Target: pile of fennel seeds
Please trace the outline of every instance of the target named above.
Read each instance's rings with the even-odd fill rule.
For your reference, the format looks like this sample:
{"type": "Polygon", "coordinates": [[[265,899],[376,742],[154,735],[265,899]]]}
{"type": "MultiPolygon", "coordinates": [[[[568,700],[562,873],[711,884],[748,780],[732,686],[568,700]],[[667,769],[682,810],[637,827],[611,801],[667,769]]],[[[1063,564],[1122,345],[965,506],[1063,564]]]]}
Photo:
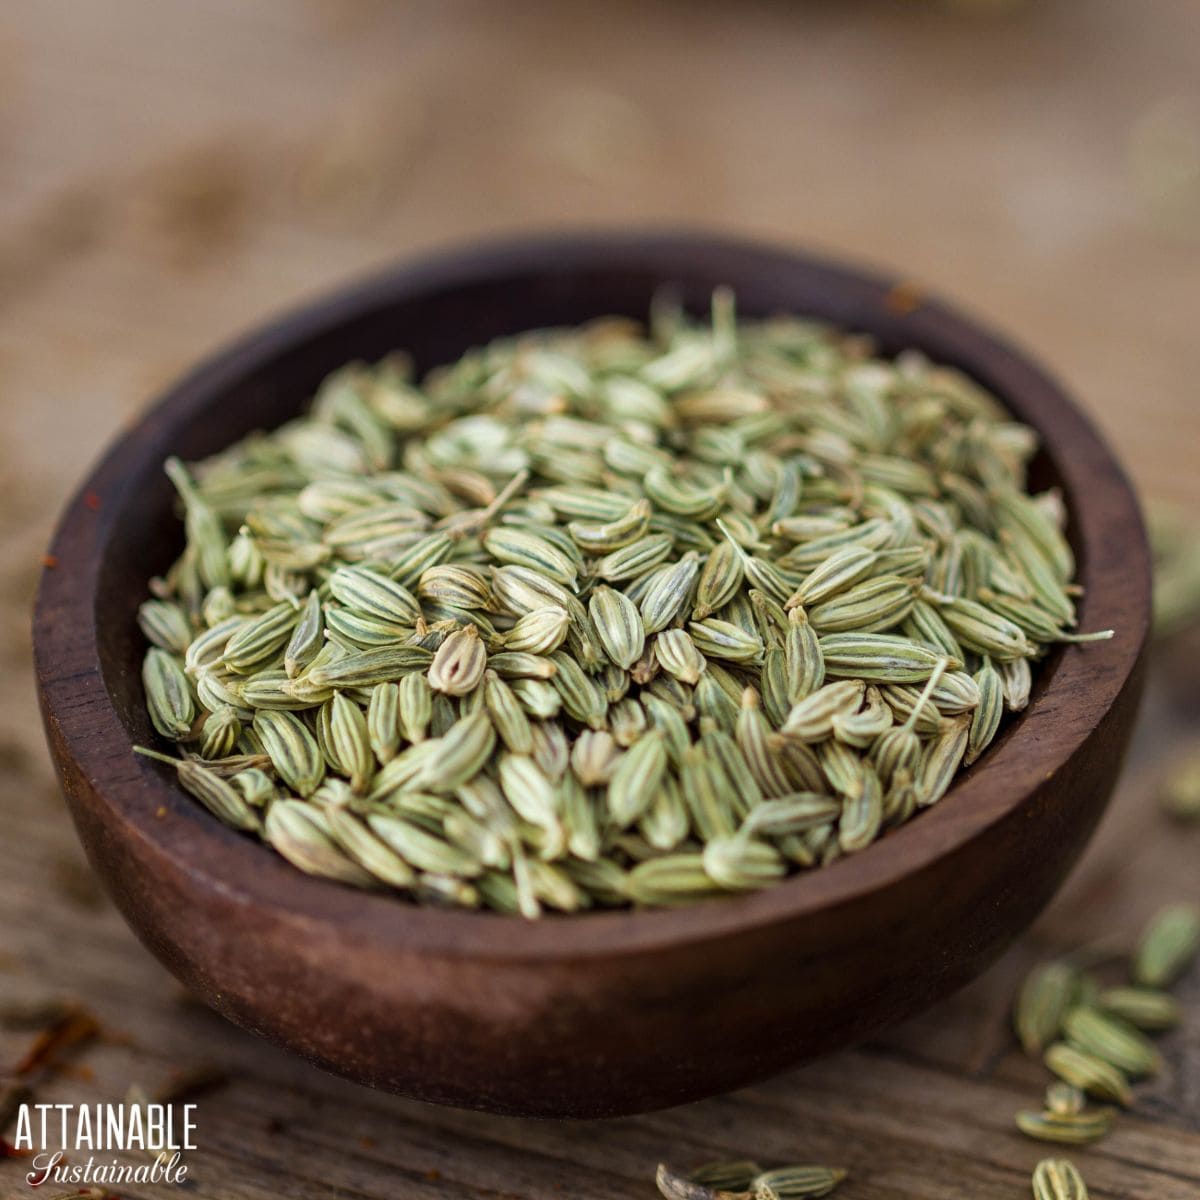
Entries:
{"type": "Polygon", "coordinates": [[[648,329],[621,317],[494,341],[416,382],[403,355],[343,368],[324,380],[306,415],[193,466],[166,464],[182,501],[187,547],[141,608],[146,699],[155,729],[181,746],[179,782],[228,825],[260,836],[301,870],[355,885],[399,889],[420,901],[536,916],[545,909],[675,905],[762,886],[859,851],[936,800],[993,739],[1004,713],[1026,706],[1033,664],[1056,642],[1078,640],[1064,508],[1056,492],[1028,495],[1024,478],[1037,438],[968,377],[911,352],[885,362],[866,338],[795,317],[738,322],[730,294],[717,291],[709,324],[659,305],[648,329]]]}

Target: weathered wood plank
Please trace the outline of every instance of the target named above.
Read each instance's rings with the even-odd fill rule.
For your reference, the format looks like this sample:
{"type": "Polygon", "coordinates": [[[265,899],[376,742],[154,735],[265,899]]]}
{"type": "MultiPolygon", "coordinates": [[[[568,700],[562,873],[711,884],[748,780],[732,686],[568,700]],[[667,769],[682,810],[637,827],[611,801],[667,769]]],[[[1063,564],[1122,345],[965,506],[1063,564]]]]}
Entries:
{"type": "MultiPolygon", "coordinates": [[[[1017,1052],[1008,1031],[1008,1004],[1016,980],[1035,958],[1108,927],[1127,937],[1152,905],[1195,884],[1194,868],[1175,852],[1181,840],[1193,856],[1197,835],[1184,839],[1149,803],[1162,732],[1143,728],[1119,798],[1088,857],[1045,919],[983,979],[934,1011],[868,1044],[739,1093],[668,1112],[604,1123],[525,1122],[432,1108],[360,1089],[330,1077],[240,1032],[188,1000],[142,950],[106,903],[94,908],[59,894],[45,864],[74,854],[65,813],[41,788],[22,789],[11,772],[4,779],[16,834],[0,843],[0,910],[10,915],[0,939],[0,994],[8,1001],[75,995],[95,1011],[112,1036],[76,1059],[73,1071],[38,1088],[40,1099],[78,1103],[120,1098],[131,1081],[157,1089],[179,1068],[208,1062],[228,1069],[230,1080],[199,1099],[201,1149],[191,1157],[198,1195],[253,1200],[283,1185],[290,1195],[384,1196],[552,1196],[560,1186],[580,1198],[645,1193],[657,1158],[686,1163],[714,1156],[752,1153],[769,1162],[805,1158],[844,1163],[853,1172],[843,1194],[855,1197],[1013,1196],[1042,1149],[1013,1130],[1013,1112],[1036,1101],[1047,1075],[1017,1052]]],[[[1192,1001],[1187,1027],[1162,1041],[1170,1066],[1162,1078],[1140,1088],[1138,1107],[1109,1138],[1080,1157],[1100,1194],[1186,1198],[1200,1185],[1200,1119],[1194,1085],[1200,1066],[1200,978],[1192,976],[1180,993],[1192,1001]]],[[[15,1059],[30,1035],[0,1031],[0,1062],[15,1059]]]]}

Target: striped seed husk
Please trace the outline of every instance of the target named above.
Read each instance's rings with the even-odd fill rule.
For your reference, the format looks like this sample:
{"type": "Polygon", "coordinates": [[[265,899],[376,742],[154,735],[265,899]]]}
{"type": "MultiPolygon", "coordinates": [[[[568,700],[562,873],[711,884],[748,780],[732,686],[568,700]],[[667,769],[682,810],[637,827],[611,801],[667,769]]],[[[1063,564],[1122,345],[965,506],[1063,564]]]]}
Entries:
{"type": "Polygon", "coordinates": [[[152,647],[145,656],[142,673],[142,681],[152,725],[163,737],[173,740],[182,740],[189,736],[197,712],[191,684],[185,672],[184,666],[176,656],[159,647],[152,647]]]}
{"type": "MultiPolygon", "coordinates": [[[[1052,642],[1100,636],[1074,634],[1074,569],[1060,497],[1024,490],[1036,440],[978,386],[933,363],[878,358],[864,340],[786,318],[738,323],[728,291],[717,292],[711,325],[659,313],[650,338],[630,321],[502,339],[416,381],[402,356],[333,373],[304,416],[192,466],[166,465],[181,501],[187,545],[137,614],[150,648],[143,671],[155,731],[195,755],[172,764],[222,821],[263,837],[305,871],[399,890],[418,903],[486,906],[523,915],[627,904],[676,904],[755,886],[856,853],[942,795],[1032,695],[1032,664],[1052,642]]],[[[1188,929],[1176,919],[1142,954],[1140,969],[1161,978],[1183,971],[1188,929]]],[[[1116,996],[1111,1010],[1077,995],[1113,1019],[1167,1022],[1162,1001],[1116,996]]]]}
{"type": "Polygon", "coordinates": [[[1200,951],[1200,906],[1185,903],[1166,907],[1155,915],[1141,935],[1133,956],[1133,975],[1136,983],[1144,987],[1161,988],[1171,985],[1186,970],[1200,951]]]}
{"type": "Polygon", "coordinates": [[[1069,1160],[1059,1159],[1048,1159],[1037,1163],[1032,1176],[1032,1187],[1034,1200],[1088,1200],[1088,1189],[1077,1169],[1069,1160]]]}
{"type": "Polygon", "coordinates": [[[1067,1013],[1063,1022],[1063,1032],[1068,1043],[1077,1049],[1094,1055],[1109,1063],[1133,1079],[1157,1073],[1162,1067],[1162,1056],[1142,1033],[1119,1017],[1085,1006],[1077,1006],[1067,1013]]]}
{"type": "Polygon", "coordinates": [[[752,1181],[751,1188],[755,1200],[797,1200],[828,1196],[848,1174],[844,1169],[819,1166],[793,1166],[774,1169],[760,1174],[752,1181]]]}
{"type": "Polygon", "coordinates": [[[1050,1111],[1037,1112],[1032,1110],[1024,1110],[1017,1113],[1015,1120],[1018,1129],[1027,1136],[1036,1140],[1069,1145],[1086,1145],[1100,1140],[1111,1131],[1115,1118],[1114,1110],[1110,1108],[1097,1108],[1073,1114],[1057,1114],[1050,1111]]]}
{"type": "Polygon", "coordinates": [[[1038,965],[1028,973],[1019,991],[1014,1005],[1013,1020],[1015,1031],[1023,1049],[1030,1056],[1040,1056],[1060,1034],[1064,1018],[1077,999],[1079,990],[1079,972],[1065,961],[1053,960],[1038,965]]]}
{"type": "Polygon", "coordinates": [[[1117,1068],[1103,1059],[1062,1042],[1055,1042],[1047,1048],[1044,1058],[1046,1066],[1061,1079],[1098,1099],[1110,1101],[1124,1107],[1129,1107],[1133,1101],[1126,1076],[1117,1068]]]}
{"type": "Polygon", "coordinates": [[[359,887],[375,886],[374,877],[340,849],[333,837],[325,815],[314,806],[299,800],[280,799],[274,802],[267,811],[263,836],[283,856],[304,872],[359,887]]]}
{"type": "Polygon", "coordinates": [[[1095,1005],[1102,1011],[1117,1017],[1138,1029],[1154,1032],[1160,1032],[1174,1027],[1181,1020],[1182,1011],[1178,1001],[1167,993],[1156,989],[1133,987],[1119,987],[1104,990],[1096,996],[1095,1005]]]}

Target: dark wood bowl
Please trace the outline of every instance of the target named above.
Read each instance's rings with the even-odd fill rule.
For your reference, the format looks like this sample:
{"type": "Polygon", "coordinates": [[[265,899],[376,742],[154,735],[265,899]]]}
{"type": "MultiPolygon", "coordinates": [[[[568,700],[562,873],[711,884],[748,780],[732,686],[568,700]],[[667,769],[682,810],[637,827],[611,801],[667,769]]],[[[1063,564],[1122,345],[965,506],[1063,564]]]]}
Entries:
{"type": "Polygon", "coordinates": [[[701,236],[560,236],[495,245],[405,266],[306,307],[224,350],[176,386],[109,451],[65,511],[38,597],[33,643],[48,740],[84,846],[120,908],[146,944],[191,989],[233,1021],[351,1079],[431,1101],[516,1114],[586,1117],[650,1110],[738,1087],[850,1042],[918,1010],[976,976],[1047,903],[1075,861],[1102,813],[1122,759],[1139,695],[1149,596],[1148,552],[1137,505],[1126,478],[1101,438],[1055,383],[1020,353],[938,303],[917,305],[891,281],[786,251],[701,236]],[[144,646],[134,616],[148,579],[177,553],[182,536],[161,464],[170,453],[194,460],[295,414],[325,374],[345,361],[409,347],[423,369],[498,335],[615,312],[642,316],[662,283],[677,284],[687,305],[703,312],[714,284],[732,285],[744,314],[791,310],[873,333],[888,353],[912,346],[970,372],[1044,437],[1035,482],[1063,488],[1083,585],[1082,626],[1118,630],[1114,641],[1057,651],[1040,668],[1031,705],[941,803],[862,853],[757,894],[668,911],[598,913],[541,920],[423,909],[304,876],[262,845],[225,828],[175,786],[168,772],[131,754],[131,743],[152,741],[138,676],[144,646]]]}

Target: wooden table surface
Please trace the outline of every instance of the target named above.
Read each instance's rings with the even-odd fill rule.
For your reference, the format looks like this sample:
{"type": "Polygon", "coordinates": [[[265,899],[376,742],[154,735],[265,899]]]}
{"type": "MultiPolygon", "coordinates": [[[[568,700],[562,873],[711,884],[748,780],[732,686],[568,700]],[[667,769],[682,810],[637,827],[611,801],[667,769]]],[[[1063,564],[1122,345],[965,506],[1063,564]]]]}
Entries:
{"type": "MultiPolygon", "coordinates": [[[[1192,0],[735,3],[611,0],[607,3],[204,0],[9,0],[0,16],[0,716],[0,1015],[19,1003],[74,997],[96,1014],[104,1033],[37,1087],[43,1102],[117,1102],[135,1082],[153,1093],[193,1067],[225,1073],[199,1104],[190,1195],[221,1200],[291,1197],[652,1197],[654,1163],[748,1154],[768,1163],[814,1160],[850,1167],[845,1198],[1020,1198],[1043,1148],[1014,1132],[1013,1111],[1037,1102],[1045,1073],[1014,1050],[1006,1019],[1012,988],[1031,961],[1104,934],[1126,939],[1159,903],[1200,895],[1200,830],[1172,827],[1153,803],[1159,771],[1190,719],[1157,685],[1114,807],[1084,862],[1041,922],[978,983],[932,1012],[870,1043],[746,1091],[665,1113],[599,1124],[530,1123],[425,1107],[342,1083],[251,1038],[190,1001],[131,935],[88,875],[40,742],[28,658],[27,606],[54,514],[101,445],[173,374],[246,324],[395,256],[482,233],[589,224],[695,223],[822,249],[898,271],[1010,332],[1060,373],[1096,416],[1149,496],[1200,510],[1200,337],[1200,7],[1192,0]]],[[[1200,1196],[1200,973],[1181,985],[1190,1016],[1163,1044],[1169,1064],[1109,1139],[1075,1156],[1098,1197],[1174,1200],[1200,1196]]],[[[23,1053],[33,1035],[0,1022],[0,1073],[23,1053]]],[[[27,1196],[21,1160],[0,1161],[0,1196],[27,1196]]],[[[178,1194],[151,1186],[125,1191],[138,1200],[178,1194]]]]}

